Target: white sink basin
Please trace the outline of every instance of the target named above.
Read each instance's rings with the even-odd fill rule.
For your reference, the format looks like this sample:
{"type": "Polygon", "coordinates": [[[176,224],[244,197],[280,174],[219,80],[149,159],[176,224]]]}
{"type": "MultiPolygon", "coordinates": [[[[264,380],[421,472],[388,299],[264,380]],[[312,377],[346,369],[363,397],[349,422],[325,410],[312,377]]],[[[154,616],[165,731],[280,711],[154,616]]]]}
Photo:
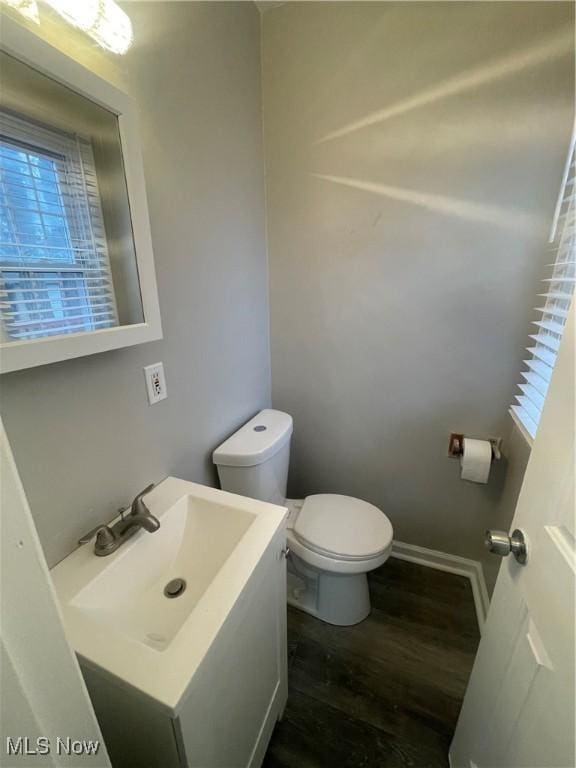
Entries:
{"type": "Polygon", "coordinates": [[[256,517],[252,512],[202,498],[185,495],[161,516],[161,528],[153,534],[142,532],[139,537],[128,541],[118,553],[105,561],[99,557],[97,565],[105,566],[70,601],[71,608],[77,609],[95,621],[113,625],[116,629],[158,650],[164,650],[170,643],[256,517]],[[186,587],[180,596],[169,600],[164,594],[164,587],[174,578],[185,579],[186,587]]]}
{"type": "Polygon", "coordinates": [[[176,707],[188,683],[248,580],[251,573],[286,515],[283,508],[174,478],[167,478],[146,497],[146,504],[162,525],[156,533],[141,531],[108,557],[96,557],[93,552],[93,541],[81,547],[52,569],[52,577],[62,607],[69,640],[83,659],[146,693],[172,710],[176,707]],[[163,593],[167,583],[176,578],[185,580],[187,586],[178,597],[169,598],[163,593]]]}

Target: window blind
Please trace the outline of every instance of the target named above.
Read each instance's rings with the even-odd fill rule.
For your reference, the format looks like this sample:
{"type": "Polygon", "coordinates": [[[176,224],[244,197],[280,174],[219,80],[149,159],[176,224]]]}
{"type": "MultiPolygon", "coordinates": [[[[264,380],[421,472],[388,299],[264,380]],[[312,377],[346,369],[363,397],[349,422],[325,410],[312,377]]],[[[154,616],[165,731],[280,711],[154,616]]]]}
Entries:
{"type": "Polygon", "coordinates": [[[105,232],[92,147],[88,140],[43,126],[1,109],[0,114],[0,307],[4,340],[23,339],[95,330],[117,325],[118,321],[105,232]]]}
{"type": "Polygon", "coordinates": [[[550,241],[551,260],[547,267],[548,275],[543,281],[545,288],[539,296],[542,300],[536,309],[541,315],[533,323],[535,332],[530,335],[531,342],[527,349],[530,354],[524,362],[526,370],[521,373],[523,381],[518,385],[520,392],[515,398],[516,402],[511,408],[531,437],[535,437],[563,333],[565,323],[573,296],[576,279],[576,208],[576,169],[575,142],[573,138],[555,214],[550,241]]]}

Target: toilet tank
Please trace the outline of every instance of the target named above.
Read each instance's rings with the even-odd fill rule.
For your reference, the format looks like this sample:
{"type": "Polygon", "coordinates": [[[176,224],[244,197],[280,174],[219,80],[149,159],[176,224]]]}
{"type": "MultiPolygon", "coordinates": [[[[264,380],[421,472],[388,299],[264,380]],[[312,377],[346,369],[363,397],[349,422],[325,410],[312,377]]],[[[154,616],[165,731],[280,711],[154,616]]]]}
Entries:
{"type": "Polygon", "coordinates": [[[222,489],[245,496],[277,504],[285,504],[290,448],[290,441],[293,429],[292,416],[283,412],[265,408],[231,436],[213,452],[213,461],[217,466],[222,489]]]}

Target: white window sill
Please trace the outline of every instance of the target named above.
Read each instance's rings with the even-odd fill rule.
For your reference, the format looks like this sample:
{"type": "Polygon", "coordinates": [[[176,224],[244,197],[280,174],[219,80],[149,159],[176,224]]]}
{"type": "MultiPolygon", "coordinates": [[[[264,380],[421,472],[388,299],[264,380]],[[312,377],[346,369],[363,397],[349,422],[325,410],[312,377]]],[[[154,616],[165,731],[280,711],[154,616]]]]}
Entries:
{"type": "Polygon", "coordinates": [[[528,432],[518,417],[515,412],[510,409],[508,412],[518,430],[526,442],[529,448],[532,449],[534,440],[528,432]]]}

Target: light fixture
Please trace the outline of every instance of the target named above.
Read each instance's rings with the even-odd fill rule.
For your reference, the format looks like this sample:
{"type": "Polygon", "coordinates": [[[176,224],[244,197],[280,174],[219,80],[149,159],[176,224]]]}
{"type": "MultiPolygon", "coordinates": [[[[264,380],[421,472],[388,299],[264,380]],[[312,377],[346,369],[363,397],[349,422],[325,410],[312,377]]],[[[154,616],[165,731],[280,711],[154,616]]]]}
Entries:
{"type": "Polygon", "coordinates": [[[2,0],[3,3],[9,7],[17,11],[25,18],[36,23],[39,23],[39,15],[36,0],[2,0]]]}
{"type": "Polygon", "coordinates": [[[112,0],[44,0],[47,4],[72,25],[88,34],[102,47],[114,53],[120,54],[125,53],[130,46],[133,38],[132,26],[129,16],[112,0]]]}

